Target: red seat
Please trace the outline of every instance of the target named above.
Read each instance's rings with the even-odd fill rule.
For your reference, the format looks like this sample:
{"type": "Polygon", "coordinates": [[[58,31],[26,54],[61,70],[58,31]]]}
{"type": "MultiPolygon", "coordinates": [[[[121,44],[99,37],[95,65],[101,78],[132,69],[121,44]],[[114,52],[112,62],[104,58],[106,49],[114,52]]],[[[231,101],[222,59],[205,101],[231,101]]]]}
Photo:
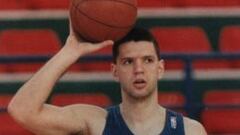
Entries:
{"type": "Polygon", "coordinates": [[[68,9],[70,4],[70,0],[32,0],[32,4],[33,8],[38,9],[68,9]]]}
{"type": "Polygon", "coordinates": [[[206,93],[205,97],[204,98],[204,102],[209,105],[240,105],[240,91],[238,90],[232,91],[226,90],[228,91],[220,90],[213,90],[211,91],[206,93]]]}
{"type": "Polygon", "coordinates": [[[148,7],[146,8],[152,7],[156,8],[173,7],[233,7],[240,6],[240,1],[238,0],[138,0],[138,6],[141,7],[148,7]]]}
{"type": "Polygon", "coordinates": [[[170,106],[183,107],[185,104],[185,99],[183,95],[181,93],[177,92],[159,92],[158,96],[158,100],[159,104],[163,105],[164,106],[170,106]]]}
{"type": "Polygon", "coordinates": [[[8,94],[1,94],[0,97],[0,108],[7,108],[8,105],[12,98],[12,95],[8,94]]]}
{"type": "Polygon", "coordinates": [[[186,115],[186,112],[184,111],[185,101],[186,103],[185,98],[180,92],[159,92],[158,95],[158,103],[163,106],[167,108],[173,109],[173,110],[181,113],[185,115],[186,115]]]}
{"type": "MultiPolygon", "coordinates": [[[[161,53],[180,53],[187,54],[206,53],[211,53],[212,51],[211,46],[205,33],[201,28],[197,27],[155,27],[151,29],[151,30],[156,39],[159,44],[161,53]]],[[[217,63],[216,60],[197,60],[193,61],[193,68],[196,69],[220,68],[229,68],[229,64],[224,62],[226,61],[220,61],[220,59],[217,63]]],[[[180,60],[167,60],[165,61],[166,65],[166,69],[183,69],[183,62],[180,60]]]]}
{"type": "Polygon", "coordinates": [[[149,8],[157,8],[162,7],[160,8],[169,7],[177,7],[182,6],[182,2],[178,0],[137,0],[138,4],[138,7],[149,8]]]}
{"type": "MultiPolygon", "coordinates": [[[[219,46],[219,50],[224,53],[240,53],[240,48],[239,44],[240,40],[240,26],[226,26],[221,30],[220,37],[219,46]]],[[[233,60],[229,61],[229,62],[233,68],[240,68],[240,57],[239,60],[233,60]]]]}
{"type": "Polygon", "coordinates": [[[240,118],[239,117],[240,113],[240,109],[219,109],[221,110],[214,109],[216,110],[211,109],[210,110],[203,112],[202,116],[202,120],[205,127],[209,134],[210,133],[217,133],[215,134],[224,133],[240,133],[240,126],[239,122],[240,118]]]}
{"type": "Polygon", "coordinates": [[[28,0],[0,0],[0,10],[16,10],[29,9],[30,7],[29,2],[28,4],[28,0]]]}
{"type": "Polygon", "coordinates": [[[240,6],[240,1],[238,0],[183,0],[185,6],[188,7],[229,7],[240,6]]]}
{"type": "Polygon", "coordinates": [[[4,112],[1,112],[0,115],[0,135],[33,135],[35,134],[31,133],[22,127],[11,118],[8,113],[4,112]]]}
{"type": "Polygon", "coordinates": [[[214,90],[216,91],[211,91],[206,93],[204,97],[204,104],[209,107],[204,110],[202,114],[202,121],[206,129],[209,133],[216,133],[239,134],[240,132],[240,123],[239,125],[240,117],[240,91],[238,90],[233,91],[227,90],[229,91],[214,90]],[[238,107],[227,108],[227,106],[232,106],[236,106],[238,107]],[[219,107],[211,107],[211,105],[214,105],[219,107]]]}
{"type": "Polygon", "coordinates": [[[90,94],[89,93],[81,94],[66,94],[62,93],[64,94],[55,94],[51,99],[52,104],[60,106],[62,106],[74,104],[80,104],[78,103],[85,104],[95,105],[97,106],[106,107],[110,105],[111,105],[111,101],[109,97],[103,94],[98,94],[94,93],[90,94]]]}
{"type": "MultiPolygon", "coordinates": [[[[8,56],[35,55],[52,55],[59,51],[61,46],[60,40],[59,39],[57,35],[54,31],[47,29],[36,29],[26,30],[20,29],[17,29],[13,30],[6,30],[1,32],[0,35],[0,55],[8,56]]],[[[40,68],[40,67],[44,64],[40,62],[38,63],[16,63],[4,64],[5,67],[7,64],[7,72],[34,72],[40,68]]]]}

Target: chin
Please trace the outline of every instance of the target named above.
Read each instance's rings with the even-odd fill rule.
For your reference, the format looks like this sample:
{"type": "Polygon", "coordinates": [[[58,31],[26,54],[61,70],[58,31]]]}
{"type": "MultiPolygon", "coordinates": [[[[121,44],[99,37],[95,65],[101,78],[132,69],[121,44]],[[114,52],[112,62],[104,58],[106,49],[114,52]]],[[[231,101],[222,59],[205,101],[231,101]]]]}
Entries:
{"type": "Polygon", "coordinates": [[[142,99],[146,99],[150,97],[151,97],[152,93],[153,92],[141,91],[142,92],[137,91],[139,92],[129,93],[130,97],[133,97],[131,98],[139,100],[142,99]]]}

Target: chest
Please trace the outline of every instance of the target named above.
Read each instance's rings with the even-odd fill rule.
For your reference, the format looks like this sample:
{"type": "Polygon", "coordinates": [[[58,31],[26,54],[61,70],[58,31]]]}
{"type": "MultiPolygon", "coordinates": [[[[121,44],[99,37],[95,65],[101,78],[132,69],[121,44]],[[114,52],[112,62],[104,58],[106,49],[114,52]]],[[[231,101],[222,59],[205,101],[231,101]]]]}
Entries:
{"type": "Polygon", "coordinates": [[[132,134],[139,135],[159,135],[164,130],[165,126],[165,121],[153,121],[151,122],[140,122],[134,125],[127,124],[127,127],[132,134]]]}

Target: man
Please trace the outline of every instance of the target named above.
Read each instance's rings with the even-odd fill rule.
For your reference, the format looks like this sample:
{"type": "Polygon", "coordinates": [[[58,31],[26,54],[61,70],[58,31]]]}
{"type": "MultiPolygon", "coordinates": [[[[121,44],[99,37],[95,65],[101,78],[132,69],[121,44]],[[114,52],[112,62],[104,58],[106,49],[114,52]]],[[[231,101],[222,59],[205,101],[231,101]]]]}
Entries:
{"type": "Polygon", "coordinates": [[[113,57],[112,72],[115,79],[120,82],[122,97],[122,103],[118,106],[112,107],[106,110],[96,106],[86,105],[80,104],[63,107],[59,107],[47,104],[45,102],[50,94],[54,85],[57,81],[67,69],[71,65],[84,55],[92,52],[109,45],[113,45],[113,41],[105,41],[101,43],[94,44],[85,42],[80,42],[70,25],[70,33],[64,47],[52,58],[26,83],[22,86],[14,97],[9,105],[8,110],[12,117],[22,125],[34,133],[40,135],[123,135],[192,135],[207,135],[201,124],[193,120],[183,117],[180,115],[167,110],[159,105],[157,99],[157,81],[162,77],[164,70],[164,62],[160,59],[159,54],[158,46],[155,40],[149,32],[141,29],[134,29],[124,38],[113,46],[113,57]]]}

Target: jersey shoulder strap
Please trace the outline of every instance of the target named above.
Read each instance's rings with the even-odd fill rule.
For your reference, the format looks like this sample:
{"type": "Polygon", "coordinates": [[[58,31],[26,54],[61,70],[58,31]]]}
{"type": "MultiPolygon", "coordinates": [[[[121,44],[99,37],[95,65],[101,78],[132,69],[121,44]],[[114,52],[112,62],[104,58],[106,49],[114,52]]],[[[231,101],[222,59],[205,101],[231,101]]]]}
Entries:
{"type": "Polygon", "coordinates": [[[169,135],[167,134],[174,135],[185,135],[184,127],[183,116],[180,114],[170,110],[167,110],[167,114],[165,115],[167,115],[166,120],[167,120],[166,122],[165,129],[166,129],[168,130],[164,130],[167,132],[169,132],[164,134],[163,132],[163,135],[169,135]]]}

